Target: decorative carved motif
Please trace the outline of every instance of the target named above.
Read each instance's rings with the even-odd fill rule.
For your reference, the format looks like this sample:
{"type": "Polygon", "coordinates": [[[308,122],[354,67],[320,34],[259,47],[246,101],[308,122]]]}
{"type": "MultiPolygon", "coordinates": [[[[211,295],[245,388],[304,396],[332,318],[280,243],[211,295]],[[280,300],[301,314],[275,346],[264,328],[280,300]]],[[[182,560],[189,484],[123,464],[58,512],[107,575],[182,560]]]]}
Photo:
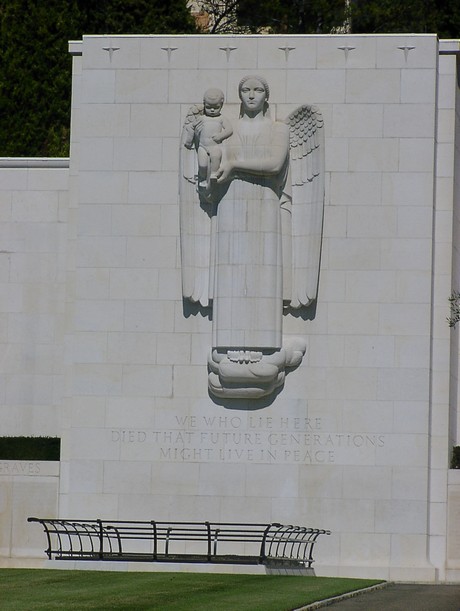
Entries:
{"type": "Polygon", "coordinates": [[[223,51],[225,51],[226,55],[227,63],[229,60],[232,52],[238,48],[236,47],[231,47],[227,45],[226,47],[220,47],[219,49],[223,51]]]}
{"type": "Polygon", "coordinates": [[[171,59],[171,55],[173,51],[177,50],[177,47],[173,47],[169,46],[167,47],[162,47],[162,51],[163,50],[167,52],[168,59],[168,63],[171,59]]]}
{"type": "Polygon", "coordinates": [[[285,60],[288,61],[290,52],[296,49],[294,48],[296,47],[291,47],[287,45],[283,46],[285,47],[279,47],[279,50],[284,51],[285,55],[285,60]]]}
{"type": "Polygon", "coordinates": [[[355,50],[356,47],[347,45],[339,47],[338,48],[338,49],[344,51],[345,58],[345,62],[347,62],[349,53],[350,51],[355,50]]]}
{"type": "Polygon", "coordinates": [[[410,51],[415,49],[417,47],[413,46],[403,45],[405,46],[399,46],[397,47],[398,49],[403,51],[404,52],[405,60],[407,63],[409,53],[410,51]]]}
{"type": "Polygon", "coordinates": [[[269,116],[269,85],[261,76],[247,76],[239,83],[240,117],[232,124],[221,115],[224,94],[216,89],[206,91],[203,106],[190,107],[182,132],[180,186],[182,279],[184,298],[212,308],[213,327],[212,346],[208,360],[210,393],[219,397],[259,398],[270,394],[284,383],[286,369],[300,365],[307,346],[303,339],[282,336],[283,307],[296,309],[307,306],[316,299],[319,268],[324,192],[324,141],[322,115],[315,106],[301,105],[283,121],[275,121],[269,116]],[[211,99],[213,103],[212,116],[206,107],[211,99]]]}
{"type": "Polygon", "coordinates": [[[112,60],[114,52],[120,50],[120,47],[114,47],[112,44],[112,42],[109,42],[109,46],[101,48],[109,53],[109,60],[111,64],[112,60]]]}

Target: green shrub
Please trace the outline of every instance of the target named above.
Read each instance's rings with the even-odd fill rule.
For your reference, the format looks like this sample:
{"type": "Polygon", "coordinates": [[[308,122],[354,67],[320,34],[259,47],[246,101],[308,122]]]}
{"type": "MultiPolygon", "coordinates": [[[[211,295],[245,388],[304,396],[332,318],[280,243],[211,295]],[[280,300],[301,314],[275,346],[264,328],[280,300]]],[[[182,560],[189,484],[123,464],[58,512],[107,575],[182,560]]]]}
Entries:
{"type": "Polygon", "coordinates": [[[0,437],[0,459],[5,460],[29,460],[56,461],[60,461],[60,438],[56,437],[27,437],[23,436],[15,437],[0,437]]]}
{"type": "Polygon", "coordinates": [[[455,469],[460,469],[460,446],[454,446],[453,449],[450,468],[455,469]]]}

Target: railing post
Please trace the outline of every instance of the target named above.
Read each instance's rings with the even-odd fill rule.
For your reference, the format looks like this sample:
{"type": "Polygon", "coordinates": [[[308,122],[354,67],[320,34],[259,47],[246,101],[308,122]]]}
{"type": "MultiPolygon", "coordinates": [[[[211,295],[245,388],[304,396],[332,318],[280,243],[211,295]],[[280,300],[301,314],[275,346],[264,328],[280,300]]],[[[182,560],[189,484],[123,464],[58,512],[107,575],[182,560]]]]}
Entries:
{"type": "Polygon", "coordinates": [[[280,526],[277,524],[269,524],[265,529],[262,538],[260,552],[259,560],[259,564],[264,564],[266,560],[266,542],[268,534],[273,525],[275,527],[280,526]]]}
{"type": "Polygon", "coordinates": [[[205,525],[207,529],[207,558],[208,562],[211,562],[212,556],[211,532],[210,523],[206,520],[205,525]]]}
{"type": "Polygon", "coordinates": [[[103,561],[103,532],[102,521],[98,518],[96,521],[99,527],[99,559],[103,561]]]}
{"type": "Polygon", "coordinates": [[[51,538],[51,537],[49,529],[47,525],[43,520],[42,523],[44,527],[46,534],[48,546],[46,552],[50,561],[52,558],[51,538]]]}
{"type": "Polygon", "coordinates": [[[157,559],[158,548],[157,533],[157,528],[156,523],[153,519],[151,522],[153,530],[153,560],[156,561],[157,559]]]}
{"type": "Polygon", "coordinates": [[[170,528],[169,526],[166,531],[165,544],[165,556],[168,557],[169,553],[169,546],[170,534],[172,530],[171,526],[170,528]]]}
{"type": "Polygon", "coordinates": [[[36,522],[41,524],[44,529],[44,531],[46,535],[48,545],[46,550],[45,551],[45,552],[50,560],[52,559],[51,537],[50,534],[49,529],[46,523],[46,521],[38,518],[32,517],[28,517],[27,521],[30,522],[36,522]]]}

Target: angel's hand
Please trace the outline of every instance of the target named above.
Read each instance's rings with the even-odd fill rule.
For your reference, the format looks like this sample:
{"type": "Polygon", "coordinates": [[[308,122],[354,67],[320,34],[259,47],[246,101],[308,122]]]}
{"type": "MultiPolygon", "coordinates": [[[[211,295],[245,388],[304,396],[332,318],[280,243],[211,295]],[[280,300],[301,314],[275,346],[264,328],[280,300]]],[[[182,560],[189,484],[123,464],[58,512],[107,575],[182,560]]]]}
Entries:
{"type": "Polygon", "coordinates": [[[234,169],[232,162],[228,161],[227,161],[220,166],[216,174],[217,179],[217,183],[222,183],[227,181],[231,179],[231,175],[234,169]]]}

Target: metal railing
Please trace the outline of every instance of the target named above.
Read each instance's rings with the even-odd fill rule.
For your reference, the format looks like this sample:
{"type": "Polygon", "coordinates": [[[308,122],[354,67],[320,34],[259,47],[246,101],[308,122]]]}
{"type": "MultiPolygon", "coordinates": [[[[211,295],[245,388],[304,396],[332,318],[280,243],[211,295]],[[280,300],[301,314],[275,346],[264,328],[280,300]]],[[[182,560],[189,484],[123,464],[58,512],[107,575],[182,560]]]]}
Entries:
{"type": "Polygon", "coordinates": [[[262,564],[274,566],[299,566],[310,568],[314,562],[313,549],[320,534],[330,535],[330,531],[326,530],[274,523],[270,524],[237,523],[184,522],[81,520],[45,519],[30,517],[27,521],[41,523],[47,538],[47,548],[45,552],[49,559],[70,560],[107,560],[179,562],[201,562],[247,564],[262,564]]]}

